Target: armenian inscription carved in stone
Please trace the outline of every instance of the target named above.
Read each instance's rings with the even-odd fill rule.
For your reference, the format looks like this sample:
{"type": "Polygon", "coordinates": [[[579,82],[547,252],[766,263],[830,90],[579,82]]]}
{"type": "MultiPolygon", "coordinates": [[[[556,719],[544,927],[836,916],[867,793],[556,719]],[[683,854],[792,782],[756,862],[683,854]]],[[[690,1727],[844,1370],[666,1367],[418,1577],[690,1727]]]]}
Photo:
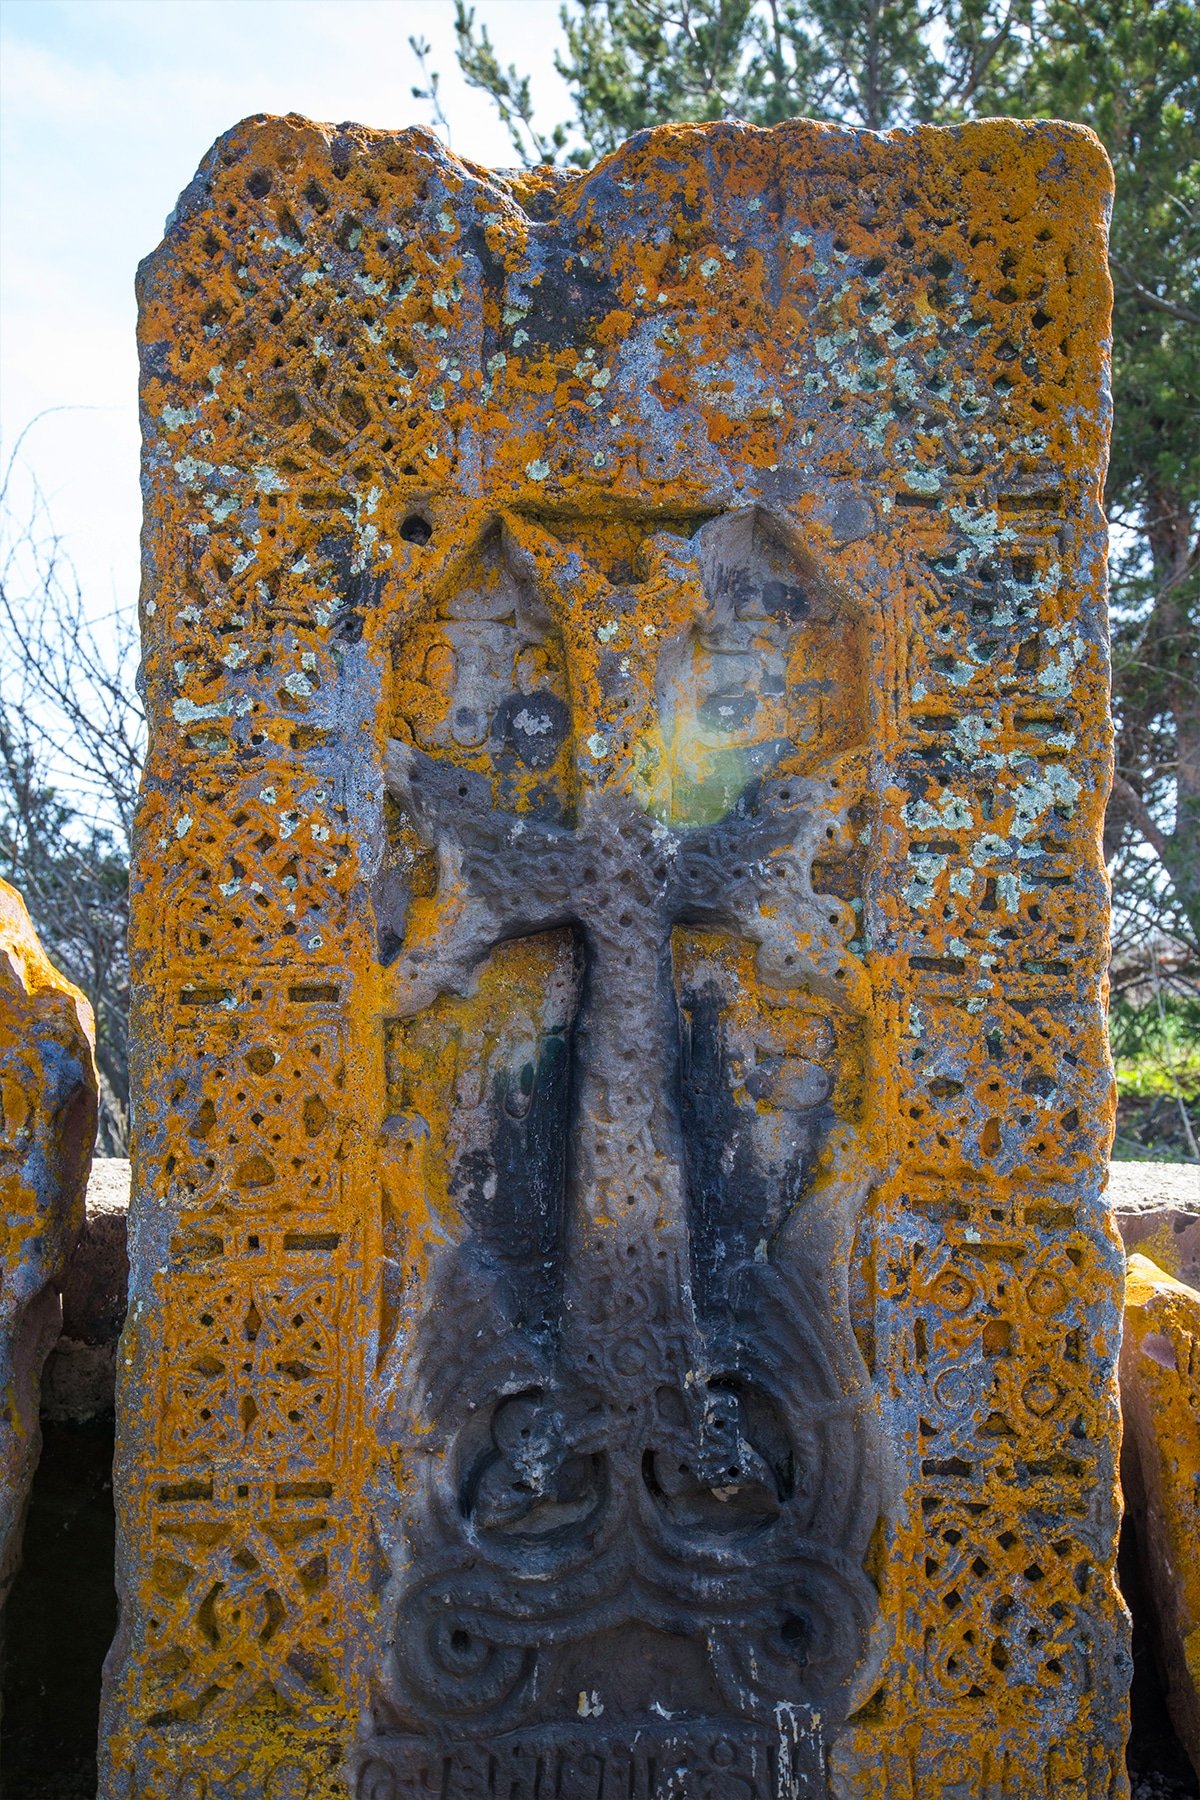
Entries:
{"type": "Polygon", "coordinates": [[[155,730],[140,816],[135,926],[139,1118],[120,1456],[122,1628],[108,1668],[103,1794],[117,1800],[666,1800],[861,1800],[1112,1800],[1123,1792],[1125,1641],[1112,1574],[1120,1254],[1100,1196],[1111,1104],[1103,1027],[1104,888],[1096,837],[1108,767],[1102,517],[1107,168],[1086,132],[1005,122],[880,136],[807,126],[678,128],[645,134],[591,172],[492,176],[455,160],[428,134],[321,128],[298,119],[249,121],[216,145],[140,277],[147,482],[145,684],[155,730]]]}

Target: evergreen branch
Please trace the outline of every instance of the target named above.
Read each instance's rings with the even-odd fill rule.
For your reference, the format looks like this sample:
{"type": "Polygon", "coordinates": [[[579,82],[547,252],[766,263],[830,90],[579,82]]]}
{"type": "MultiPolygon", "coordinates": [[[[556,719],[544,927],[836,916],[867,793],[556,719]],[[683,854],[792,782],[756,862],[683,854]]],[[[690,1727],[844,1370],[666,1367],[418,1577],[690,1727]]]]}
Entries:
{"type": "Polygon", "coordinates": [[[1156,293],[1138,280],[1125,265],[1115,259],[1110,258],[1110,266],[1119,277],[1126,291],[1147,306],[1180,322],[1193,325],[1200,325],[1200,314],[1156,293]]]}

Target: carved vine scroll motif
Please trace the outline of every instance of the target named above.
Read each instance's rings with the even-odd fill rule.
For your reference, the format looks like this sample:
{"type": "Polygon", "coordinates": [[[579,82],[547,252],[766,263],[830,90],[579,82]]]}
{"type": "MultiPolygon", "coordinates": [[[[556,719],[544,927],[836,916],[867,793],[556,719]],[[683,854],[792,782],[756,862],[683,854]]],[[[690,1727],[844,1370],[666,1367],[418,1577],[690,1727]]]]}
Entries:
{"type": "Polygon", "coordinates": [[[752,509],[674,532],[626,528],[623,555],[514,513],[493,521],[403,641],[387,777],[407,866],[437,865],[381,924],[390,986],[387,1224],[394,1271],[422,1262],[423,1302],[412,1305],[397,1274],[385,1306],[381,1404],[392,1419],[404,1497],[381,1495],[384,1540],[405,1547],[385,1594],[396,1621],[378,1685],[376,1753],[403,1761],[422,1738],[549,1729],[570,1715],[586,1670],[602,1666],[612,1712],[649,1721],[666,1665],[685,1714],[770,1724],[780,1703],[836,1710],[863,1652],[875,1602],[862,1562],[876,1514],[876,1457],[854,1345],[824,1264],[862,1197],[861,1156],[865,971],[855,952],[855,855],[864,837],[862,651],[854,608],[773,519],[752,509]],[[413,1182],[441,1228],[419,1245],[405,1233],[413,1182]]]}

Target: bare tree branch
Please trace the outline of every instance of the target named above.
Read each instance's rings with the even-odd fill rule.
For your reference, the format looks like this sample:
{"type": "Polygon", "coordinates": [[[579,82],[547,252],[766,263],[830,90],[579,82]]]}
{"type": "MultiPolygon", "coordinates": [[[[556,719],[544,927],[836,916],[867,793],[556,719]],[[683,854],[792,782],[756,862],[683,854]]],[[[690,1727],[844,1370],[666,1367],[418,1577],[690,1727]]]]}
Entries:
{"type": "Polygon", "coordinates": [[[128,1030],[129,974],[127,951],[129,838],[142,761],[144,722],[133,679],[137,648],[132,606],[98,620],[90,617],[75,574],[36,481],[28,476],[28,501],[23,510],[17,505],[18,453],[31,427],[26,427],[5,463],[0,486],[0,862],[8,879],[22,892],[49,956],[88,996],[95,1010],[101,1091],[100,1144],[110,1153],[123,1154],[128,1142],[128,1030]]]}
{"type": "Polygon", "coordinates": [[[1143,284],[1120,262],[1110,259],[1110,266],[1126,290],[1145,305],[1178,321],[1193,325],[1200,325],[1200,313],[1161,296],[1143,284]]]}
{"type": "Polygon", "coordinates": [[[1167,837],[1155,820],[1146,803],[1124,776],[1117,774],[1113,778],[1112,800],[1110,804],[1125,815],[1161,859],[1167,850],[1167,837]]]}

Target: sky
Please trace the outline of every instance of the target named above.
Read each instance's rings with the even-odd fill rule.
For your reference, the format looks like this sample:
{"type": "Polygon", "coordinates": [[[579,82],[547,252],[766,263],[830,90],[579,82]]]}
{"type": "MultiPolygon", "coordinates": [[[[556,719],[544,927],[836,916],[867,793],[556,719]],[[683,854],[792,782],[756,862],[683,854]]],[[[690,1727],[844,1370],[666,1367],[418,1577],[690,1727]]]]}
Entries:
{"type": "MultiPolygon", "coordinates": [[[[486,164],[512,164],[512,146],[489,101],[463,83],[454,57],[453,0],[0,0],[0,458],[6,465],[23,430],[14,482],[20,507],[35,476],[96,618],[137,600],[139,520],[134,277],[138,262],[158,243],[165,219],[214,138],[250,113],[298,111],[316,119],[392,128],[432,121],[429,104],[411,96],[422,75],[407,41],[414,34],[428,41],[455,152],[486,164]]],[[[527,70],[545,123],[570,116],[569,100],[553,66],[559,0],[476,0],[477,18],[488,26],[501,58],[527,70]]]]}

